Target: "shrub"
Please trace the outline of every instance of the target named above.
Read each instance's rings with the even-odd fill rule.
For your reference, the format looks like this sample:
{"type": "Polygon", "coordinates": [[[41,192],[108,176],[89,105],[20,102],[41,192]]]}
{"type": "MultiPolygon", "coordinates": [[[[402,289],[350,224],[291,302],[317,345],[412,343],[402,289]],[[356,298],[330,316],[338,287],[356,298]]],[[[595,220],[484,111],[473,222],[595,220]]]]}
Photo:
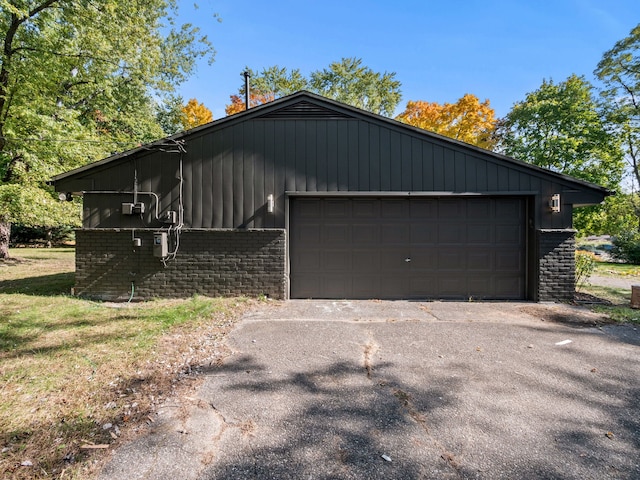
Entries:
{"type": "Polygon", "coordinates": [[[613,247],[611,251],[611,254],[614,258],[630,264],[640,265],[640,232],[636,230],[632,231],[627,231],[620,234],[613,240],[613,247]]]}
{"type": "Polygon", "coordinates": [[[593,253],[582,251],[576,251],[575,258],[575,280],[577,289],[581,288],[586,283],[596,267],[596,257],[593,253]]]}
{"type": "Polygon", "coordinates": [[[58,245],[73,239],[74,234],[73,227],[69,226],[48,227],[29,226],[18,224],[11,225],[11,233],[10,242],[11,246],[24,245],[58,245]]]}

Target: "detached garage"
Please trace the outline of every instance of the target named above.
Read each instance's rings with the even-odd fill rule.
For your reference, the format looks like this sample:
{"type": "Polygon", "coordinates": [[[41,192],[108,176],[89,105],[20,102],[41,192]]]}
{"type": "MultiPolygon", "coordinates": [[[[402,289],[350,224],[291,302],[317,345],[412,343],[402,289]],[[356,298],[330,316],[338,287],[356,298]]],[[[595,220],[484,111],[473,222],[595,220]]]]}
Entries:
{"type": "Polygon", "coordinates": [[[76,294],[113,300],[130,298],[183,297],[198,293],[208,295],[264,295],[281,298],[562,300],[572,298],[574,287],[574,232],[571,221],[573,206],[598,204],[610,193],[603,188],[412,127],[304,91],[54,177],[56,191],[83,196],[83,227],[76,232],[76,294]]]}

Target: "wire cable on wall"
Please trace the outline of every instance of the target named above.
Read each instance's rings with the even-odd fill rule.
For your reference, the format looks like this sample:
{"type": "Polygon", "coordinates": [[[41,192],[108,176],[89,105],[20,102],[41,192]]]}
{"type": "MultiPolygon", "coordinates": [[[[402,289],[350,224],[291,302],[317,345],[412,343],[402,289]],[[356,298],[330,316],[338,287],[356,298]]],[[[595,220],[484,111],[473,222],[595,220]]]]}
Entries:
{"type": "MultiPolygon", "coordinates": [[[[178,140],[170,139],[164,143],[150,144],[141,148],[145,150],[179,154],[179,192],[178,221],[178,225],[168,227],[167,232],[169,238],[174,237],[174,248],[167,256],[161,259],[165,268],[168,262],[175,260],[180,246],[180,238],[181,232],[184,226],[184,173],[183,169],[184,159],[184,155],[186,152],[184,140],[178,140]]],[[[128,194],[132,194],[134,204],[136,204],[138,195],[148,195],[153,197],[155,206],[154,211],[154,219],[157,221],[162,221],[159,216],[160,208],[160,200],[159,195],[151,191],[140,191],[138,181],[138,167],[137,162],[134,158],[134,168],[133,191],[106,191],[102,190],[88,191],[84,191],[83,194],[113,194],[117,195],[128,194]]],[[[141,211],[140,216],[143,224],[145,220],[141,211]]],[[[134,237],[135,228],[132,234],[132,241],[134,237]]]]}
{"type": "Polygon", "coordinates": [[[138,195],[148,195],[153,197],[155,202],[154,215],[155,220],[160,221],[159,212],[159,202],[160,204],[159,196],[155,192],[147,191],[136,191],[138,192],[130,191],[114,191],[108,190],[104,191],[100,190],[90,190],[86,191],[82,191],[83,195],[88,194],[102,194],[125,195],[134,195],[135,192],[138,195]]]}
{"type": "Polygon", "coordinates": [[[184,148],[183,143],[178,144],[180,150],[179,171],[179,196],[178,215],[179,219],[177,227],[169,227],[168,231],[169,237],[173,233],[175,240],[174,244],[175,244],[174,250],[167,255],[167,257],[163,258],[162,262],[165,268],[167,266],[167,262],[175,260],[177,254],[180,246],[180,237],[181,231],[184,225],[184,213],[183,190],[184,181],[183,168],[183,156],[186,151],[184,148]]]}
{"type": "Polygon", "coordinates": [[[127,302],[127,303],[131,303],[132,300],[134,296],[135,288],[134,282],[132,280],[131,285],[131,293],[129,298],[127,302]]]}

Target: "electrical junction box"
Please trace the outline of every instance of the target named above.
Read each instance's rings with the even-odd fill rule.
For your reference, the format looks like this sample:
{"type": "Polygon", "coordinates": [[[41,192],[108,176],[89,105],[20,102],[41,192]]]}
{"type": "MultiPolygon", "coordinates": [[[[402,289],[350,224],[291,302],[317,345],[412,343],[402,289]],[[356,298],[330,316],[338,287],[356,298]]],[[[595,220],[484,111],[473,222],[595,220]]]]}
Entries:
{"type": "Polygon", "coordinates": [[[136,238],[138,237],[134,238],[133,237],[132,243],[134,248],[137,248],[142,246],[142,243],[141,238],[136,238]]]}
{"type": "Polygon", "coordinates": [[[121,208],[122,214],[125,215],[132,215],[134,212],[134,204],[132,203],[122,203],[121,208]]]}
{"type": "Polygon", "coordinates": [[[155,232],[153,236],[153,253],[154,257],[164,258],[168,256],[168,240],[166,232],[155,232]]]}
{"type": "Polygon", "coordinates": [[[168,211],[162,215],[162,222],[168,224],[172,224],[172,225],[177,223],[177,212],[175,211],[168,211]]]}
{"type": "Polygon", "coordinates": [[[121,203],[121,210],[123,215],[127,215],[142,214],[145,212],[145,205],[143,202],[133,203],[127,203],[121,203]]]}

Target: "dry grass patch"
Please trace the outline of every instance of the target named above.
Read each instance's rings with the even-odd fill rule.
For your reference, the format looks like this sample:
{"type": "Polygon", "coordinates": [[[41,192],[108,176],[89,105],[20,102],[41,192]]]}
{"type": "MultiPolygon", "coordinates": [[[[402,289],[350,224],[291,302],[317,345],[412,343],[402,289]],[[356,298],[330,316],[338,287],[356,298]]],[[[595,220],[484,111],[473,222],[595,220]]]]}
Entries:
{"type": "Polygon", "coordinates": [[[180,379],[193,378],[200,366],[218,362],[225,354],[222,339],[249,302],[242,299],[215,299],[196,297],[186,300],[164,300],[135,304],[107,304],[82,300],[65,295],[73,281],[73,251],[39,250],[35,259],[33,251],[18,252],[25,260],[8,262],[0,266],[0,441],[0,478],[87,478],[92,475],[107,451],[125,435],[136,431],[145,422],[150,422],[158,405],[188,383],[180,379]],[[96,445],[109,446],[105,449],[95,449],[96,445]],[[55,280],[52,286],[45,279],[55,280]]]}

